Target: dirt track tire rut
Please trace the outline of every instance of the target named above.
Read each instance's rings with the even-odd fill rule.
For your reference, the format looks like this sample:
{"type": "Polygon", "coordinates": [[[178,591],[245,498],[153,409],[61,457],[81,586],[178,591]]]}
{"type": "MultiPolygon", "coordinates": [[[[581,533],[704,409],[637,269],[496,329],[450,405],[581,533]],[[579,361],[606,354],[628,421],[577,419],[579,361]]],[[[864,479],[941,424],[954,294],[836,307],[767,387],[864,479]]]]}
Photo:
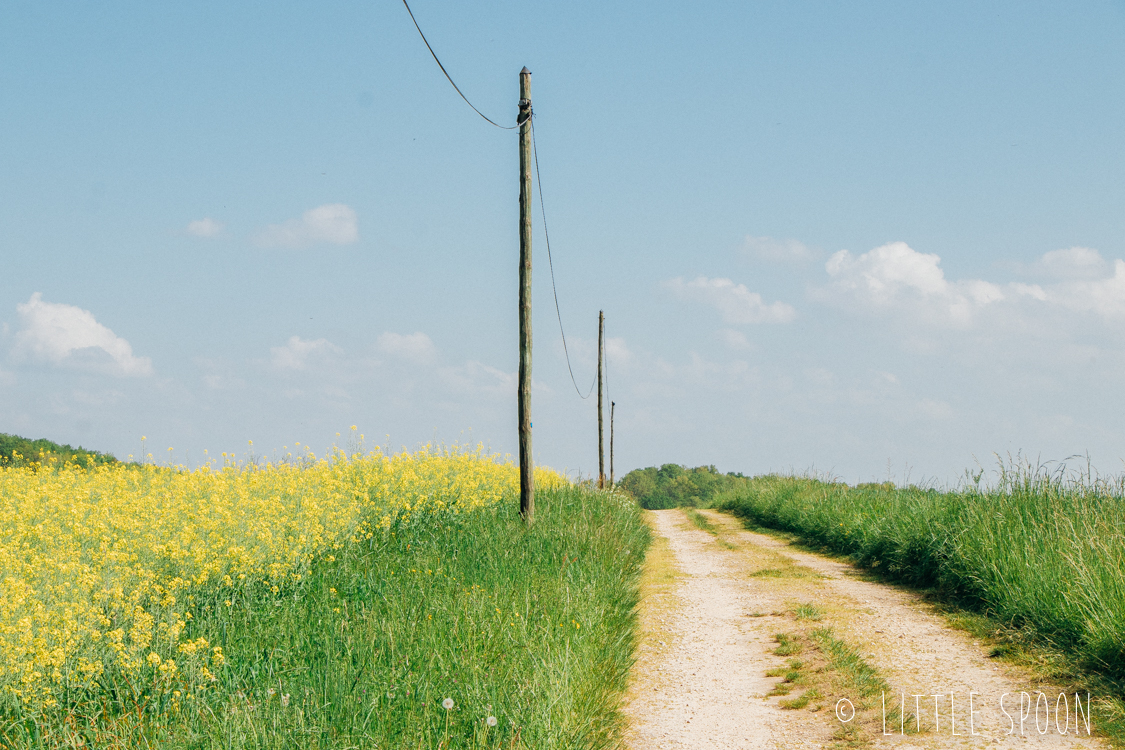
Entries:
{"type": "Polygon", "coordinates": [[[952,629],[913,592],[861,579],[859,571],[846,563],[795,549],[782,540],[744,530],[734,519],[711,511],[704,514],[721,535],[721,539],[693,525],[681,510],[650,511],[654,532],[666,542],[676,574],[673,584],[649,594],[642,612],[642,641],[625,712],[630,724],[626,745],[633,750],[668,750],[842,747],[841,724],[833,711],[838,695],[796,711],[781,709],[778,698],[766,696],[781,679],[764,675],[787,661],[772,652],[778,646],[773,635],[792,623],[792,610],[803,603],[814,604],[824,615],[824,624],[856,650],[892,685],[888,708],[897,707],[905,694],[909,723],[915,722],[915,694],[919,694],[921,732],[899,734],[899,721],[893,721],[884,736],[877,725],[858,728],[849,745],[896,749],[993,747],[1056,748],[1103,748],[1098,738],[1074,735],[1074,706],[1070,706],[1070,733],[1058,733],[1053,709],[1058,692],[1014,668],[993,662],[968,634],[952,629]],[[1031,716],[1021,724],[1017,707],[1021,692],[1036,697],[1039,690],[1051,699],[1049,732],[1040,733],[1031,716]],[[997,703],[1006,692],[1006,710],[1014,716],[1014,733],[997,703]],[[970,691],[976,694],[971,736],[967,711],[970,691]],[[950,715],[949,694],[954,695],[954,714],[950,715]]]}

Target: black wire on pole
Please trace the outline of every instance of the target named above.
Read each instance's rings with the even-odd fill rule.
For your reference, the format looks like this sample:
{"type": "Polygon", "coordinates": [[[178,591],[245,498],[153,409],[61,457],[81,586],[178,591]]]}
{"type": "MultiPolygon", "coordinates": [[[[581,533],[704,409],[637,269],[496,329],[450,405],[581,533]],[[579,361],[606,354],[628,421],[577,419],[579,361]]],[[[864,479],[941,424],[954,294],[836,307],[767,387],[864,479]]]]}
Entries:
{"type": "Polygon", "coordinates": [[[489,123],[498,128],[505,130],[513,130],[518,129],[519,125],[509,127],[500,125],[485,115],[470,102],[450,76],[439,59],[423,33],[406,0],[402,0],[411,18],[411,19],[427,48],[444,75],[463,100],[481,117],[489,123]]]}
{"type": "Polygon", "coordinates": [[[596,375],[586,395],[582,395],[575,378],[569,357],[558,299],[553,266],[553,261],[550,246],[548,229],[545,214],[545,210],[537,154],[537,149],[535,136],[534,115],[532,115],[530,124],[533,144],[533,153],[540,204],[549,262],[553,293],[558,321],[569,373],[577,394],[584,400],[589,398],[596,383],[596,375]]]}
{"type": "MultiPolygon", "coordinates": [[[[575,378],[568,351],[558,298],[547,226],[535,138],[533,111],[529,116],[533,145],[533,150],[540,204],[548,255],[553,294],[560,331],[569,373],[577,394],[584,400],[590,397],[596,382],[596,373],[586,395],[582,395],[575,378]]],[[[453,80],[446,70],[422,31],[407,1],[402,1],[415,27],[430,53],[446,78],[463,100],[481,117],[493,126],[505,130],[514,130],[520,127],[522,123],[512,126],[502,126],[485,115],[471,103],[453,80]]]]}

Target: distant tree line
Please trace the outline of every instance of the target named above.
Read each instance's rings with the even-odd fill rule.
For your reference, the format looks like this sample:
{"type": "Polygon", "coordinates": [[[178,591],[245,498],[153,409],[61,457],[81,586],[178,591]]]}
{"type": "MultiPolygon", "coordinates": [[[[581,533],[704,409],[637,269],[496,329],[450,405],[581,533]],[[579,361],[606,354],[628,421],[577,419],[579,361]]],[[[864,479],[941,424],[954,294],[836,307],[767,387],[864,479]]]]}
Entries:
{"type": "Polygon", "coordinates": [[[81,447],[75,448],[69,445],[61,444],[45,439],[34,440],[14,435],[0,433],[0,467],[15,467],[36,465],[45,466],[55,466],[67,463],[74,463],[84,468],[90,468],[97,465],[118,463],[117,459],[110,454],[87,450],[81,447]]]}
{"type": "Polygon", "coordinates": [[[633,496],[645,509],[661,509],[685,506],[695,507],[708,505],[715,494],[732,489],[746,481],[746,477],[740,473],[720,473],[713,465],[688,468],[675,464],[665,464],[660,467],[650,467],[631,471],[620,481],[618,486],[633,496]]]}

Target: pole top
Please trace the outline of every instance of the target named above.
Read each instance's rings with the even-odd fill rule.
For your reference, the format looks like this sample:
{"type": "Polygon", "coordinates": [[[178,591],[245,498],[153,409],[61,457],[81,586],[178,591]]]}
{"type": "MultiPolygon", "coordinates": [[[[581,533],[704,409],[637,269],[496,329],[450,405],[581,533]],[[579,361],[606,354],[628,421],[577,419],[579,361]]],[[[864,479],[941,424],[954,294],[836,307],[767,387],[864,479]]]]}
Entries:
{"type": "Polygon", "coordinates": [[[531,72],[525,65],[520,72],[520,75],[529,75],[532,73],[531,72]]]}

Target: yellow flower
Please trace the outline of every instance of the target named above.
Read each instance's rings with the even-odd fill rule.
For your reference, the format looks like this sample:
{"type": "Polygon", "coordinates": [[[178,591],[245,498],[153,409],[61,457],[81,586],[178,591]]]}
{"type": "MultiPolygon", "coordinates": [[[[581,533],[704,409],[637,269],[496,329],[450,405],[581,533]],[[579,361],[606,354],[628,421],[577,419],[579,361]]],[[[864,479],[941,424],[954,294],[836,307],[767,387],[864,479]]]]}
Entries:
{"type": "MultiPolygon", "coordinates": [[[[388,457],[378,450],[350,456],[338,449],[318,458],[306,446],[300,462],[260,465],[238,462],[234,453],[194,470],[143,465],[64,466],[53,472],[0,466],[0,518],[12,519],[0,543],[0,691],[31,707],[55,705],[68,684],[92,685],[106,670],[143,682],[145,666],[157,667],[192,691],[211,684],[226,660],[220,647],[183,639],[201,589],[230,588],[224,607],[233,608],[234,592],[262,586],[277,594],[301,579],[315,560],[333,561],[346,544],[369,539],[421,514],[461,514],[487,508],[518,494],[518,468],[509,460],[501,460],[477,449],[422,450],[388,457]]],[[[568,480],[549,469],[537,468],[534,479],[539,487],[564,486],[568,480]]]]}

